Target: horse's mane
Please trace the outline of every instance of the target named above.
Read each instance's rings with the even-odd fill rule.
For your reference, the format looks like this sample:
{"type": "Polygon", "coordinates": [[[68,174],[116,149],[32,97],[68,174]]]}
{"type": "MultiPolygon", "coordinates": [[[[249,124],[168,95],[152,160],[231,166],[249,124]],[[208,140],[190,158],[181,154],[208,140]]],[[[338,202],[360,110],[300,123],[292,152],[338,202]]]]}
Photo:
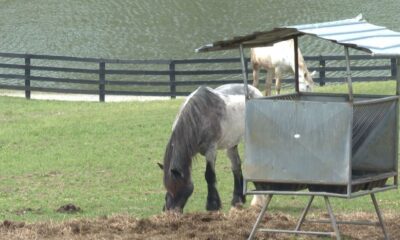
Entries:
{"type": "Polygon", "coordinates": [[[192,158],[199,152],[204,154],[202,151],[210,141],[215,140],[221,133],[221,127],[219,123],[225,112],[225,103],[223,99],[211,89],[206,87],[200,87],[194,92],[184,104],[179,113],[173,128],[171,136],[167,145],[164,160],[164,171],[176,170],[185,175],[190,174],[189,170],[191,166],[192,158]]]}

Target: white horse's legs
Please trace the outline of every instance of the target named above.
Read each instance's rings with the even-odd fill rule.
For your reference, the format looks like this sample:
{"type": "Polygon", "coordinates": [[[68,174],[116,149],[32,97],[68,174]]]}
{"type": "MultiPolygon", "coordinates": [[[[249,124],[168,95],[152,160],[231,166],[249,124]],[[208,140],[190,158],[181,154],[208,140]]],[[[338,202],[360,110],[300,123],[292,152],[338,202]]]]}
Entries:
{"type": "Polygon", "coordinates": [[[250,205],[252,207],[261,207],[265,204],[266,196],[264,195],[254,195],[250,205]]]}
{"type": "Polygon", "coordinates": [[[237,145],[232,148],[228,149],[227,150],[227,155],[231,161],[231,167],[234,179],[234,186],[232,199],[231,204],[234,207],[240,207],[244,204],[246,200],[244,195],[243,194],[243,177],[241,167],[241,162],[240,157],[238,151],[237,145]]]}
{"type": "Polygon", "coordinates": [[[267,72],[266,77],[266,81],[265,88],[266,86],[265,94],[266,96],[270,96],[271,95],[272,81],[275,75],[275,73],[273,69],[268,69],[267,72]]]}
{"type": "Polygon", "coordinates": [[[276,94],[278,95],[280,94],[281,86],[281,81],[282,77],[279,71],[276,68],[275,73],[275,79],[276,81],[275,86],[276,94]]]}
{"type": "Polygon", "coordinates": [[[210,211],[215,211],[220,209],[222,204],[221,203],[220,197],[218,191],[216,187],[215,163],[217,154],[217,149],[216,145],[214,145],[207,151],[205,155],[206,159],[206,165],[205,178],[207,182],[208,188],[208,193],[207,198],[206,209],[210,211]]]}
{"type": "Polygon", "coordinates": [[[255,87],[258,87],[259,81],[258,75],[259,71],[259,66],[257,64],[253,64],[252,66],[253,70],[253,84],[251,84],[255,87]]]}

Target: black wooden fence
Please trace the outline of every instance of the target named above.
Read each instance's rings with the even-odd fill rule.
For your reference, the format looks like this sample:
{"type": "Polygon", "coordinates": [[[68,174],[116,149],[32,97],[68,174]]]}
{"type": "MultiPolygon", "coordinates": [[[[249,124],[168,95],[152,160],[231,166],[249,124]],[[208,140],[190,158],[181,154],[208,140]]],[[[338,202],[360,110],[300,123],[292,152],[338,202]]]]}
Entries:
{"type": "MultiPolygon", "coordinates": [[[[89,58],[28,54],[0,53],[0,89],[20,90],[25,91],[25,98],[30,99],[31,91],[60,93],[83,94],[93,94],[98,95],[100,101],[105,101],[106,95],[160,96],[168,96],[172,98],[188,95],[194,88],[200,85],[219,85],[229,83],[242,83],[240,63],[240,58],[206,59],[169,60],[128,60],[89,58]],[[150,75],[150,79],[146,80],[150,75]]],[[[361,72],[360,76],[354,76],[352,81],[366,81],[395,79],[396,73],[396,59],[388,57],[373,57],[366,55],[354,55],[350,57],[352,64],[352,71],[361,72]],[[379,61],[373,65],[364,64],[370,61],[379,61]],[[380,72],[375,76],[371,76],[370,72],[380,72]],[[361,74],[368,70],[369,74],[361,74]],[[358,66],[357,62],[364,62],[358,66]]],[[[344,56],[304,56],[310,71],[316,70],[319,74],[313,80],[322,86],[328,82],[343,82],[345,77],[336,75],[344,74],[346,67],[339,62],[344,62],[344,56]]],[[[251,69],[247,69],[251,80],[251,69]]],[[[246,66],[250,65],[247,58],[246,66]]],[[[283,81],[293,81],[292,78],[283,81]]]]}

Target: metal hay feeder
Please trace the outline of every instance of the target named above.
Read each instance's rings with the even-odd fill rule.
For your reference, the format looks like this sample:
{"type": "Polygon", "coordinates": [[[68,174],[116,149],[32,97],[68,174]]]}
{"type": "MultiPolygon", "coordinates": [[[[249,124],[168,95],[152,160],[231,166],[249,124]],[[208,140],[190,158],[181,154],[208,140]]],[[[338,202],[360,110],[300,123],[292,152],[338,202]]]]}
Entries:
{"type": "Polygon", "coordinates": [[[334,236],[341,240],[338,224],[354,224],[377,225],[370,222],[341,222],[336,220],[328,197],[353,198],[366,195],[370,195],[378,217],[378,224],[382,229],[385,239],[389,239],[374,193],[398,188],[398,129],[400,74],[400,34],[379,26],[367,23],[360,14],[357,18],[331,22],[276,28],[270,31],[256,33],[210,44],[196,50],[200,52],[239,48],[241,57],[245,87],[247,93],[247,76],[244,60],[243,48],[269,45],[283,40],[294,39],[296,93],[256,99],[248,99],[246,103],[246,119],[244,177],[244,194],[267,194],[268,198],[257,219],[249,238],[253,238],[257,230],[267,232],[334,236]],[[346,57],[347,71],[348,94],[299,93],[297,46],[298,48],[298,37],[303,35],[313,35],[343,45],[346,57]],[[397,56],[397,81],[396,96],[353,95],[348,47],[364,51],[374,55],[384,55],[397,56]],[[310,198],[302,213],[294,230],[274,229],[259,229],[258,226],[268,207],[273,195],[306,195],[310,198]],[[300,231],[315,196],[323,196],[330,218],[326,223],[331,223],[333,232],[300,231]],[[257,187],[253,190],[248,189],[248,182],[253,182],[257,187]]]}

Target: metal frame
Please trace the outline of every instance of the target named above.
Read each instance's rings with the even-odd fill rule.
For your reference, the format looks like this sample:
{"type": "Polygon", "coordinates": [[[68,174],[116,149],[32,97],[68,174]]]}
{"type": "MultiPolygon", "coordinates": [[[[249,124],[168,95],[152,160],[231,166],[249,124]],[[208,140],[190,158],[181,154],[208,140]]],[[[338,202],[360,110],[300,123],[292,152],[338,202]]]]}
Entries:
{"type": "MultiPolygon", "coordinates": [[[[252,239],[257,231],[277,233],[302,234],[315,235],[323,235],[335,237],[340,240],[341,236],[339,231],[338,224],[375,225],[379,225],[382,229],[385,240],[389,239],[384,223],[382,215],[375,197],[375,193],[398,188],[398,156],[396,153],[396,159],[395,168],[397,172],[382,174],[388,177],[393,177],[393,184],[378,188],[352,193],[352,185],[364,179],[360,179],[356,181],[352,181],[351,166],[351,160],[349,163],[349,179],[347,187],[347,194],[340,194],[324,192],[272,191],[248,190],[247,187],[247,182],[252,180],[244,179],[244,194],[257,194],[261,195],[268,194],[268,197],[255,223],[248,239],[252,239]],[[260,222],[267,210],[272,199],[273,195],[290,195],[311,196],[299,219],[295,229],[294,230],[274,229],[258,229],[260,222]],[[329,199],[331,197],[347,198],[349,199],[366,195],[370,195],[379,221],[377,222],[337,221],[333,212],[329,199]],[[301,226],[305,221],[306,216],[316,195],[319,196],[324,197],[326,207],[330,217],[330,221],[315,221],[321,223],[331,223],[333,230],[334,231],[330,232],[300,231],[301,226]]],[[[352,104],[354,99],[351,75],[350,62],[348,46],[344,46],[344,50],[346,62],[347,79],[349,99],[349,103],[352,104]]],[[[295,89],[297,94],[299,94],[298,50],[298,36],[293,37],[294,42],[295,74],[295,89]]],[[[243,46],[241,43],[239,48],[244,80],[244,85],[246,96],[246,100],[248,100],[248,86],[247,71],[245,66],[243,46]]],[[[397,57],[397,72],[396,97],[400,96],[400,57],[397,57]]],[[[398,135],[397,133],[395,140],[396,147],[395,148],[398,152],[398,135]]],[[[396,122],[398,125],[398,119],[399,109],[396,109],[396,122]]],[[[369,101],[367,100],[355,104],[363,104],[369,101]]],[[[379,179],[383,176],[377,176],[373,179],[379,179]]],[[[391,99],[394,97],[388,97],[391,99]]],[[[384,99],[385,101],[389,99],[384,99]]]]}
{"type": "Polygon", "coordinates": [[[361,225],[376,226],[381,227],[385,240],[389,239],[385,225],[382,216],[381,212],[375,197],[375,193],[370,193],[371,198],[377,215],[378,220],[377,222],[365,221],[338,221],[335,216],[328,196],[323,195],[325,205],[329,215],[329,220],[306,220],[306,217],[310,209],[315,196],[314,194],[310,196],[309,200],[306,205],[302,212],[294,230],[281,229],[259,228],[262,219],[265,214],[272,199],[273,194],[268,195],[265,203],[260,212],[249,236],[248,239],[249,240],[253,239],[257,231],[263,232],[278,233],[294,234],[315,235],[323,236],[336,237],[337,240],[341,240],[341,235],[338,226],[339,224],[354,225],[361,225]],[[330,223],[332,227],[333,231],[329,232],[313,231],[300,231],[301,227],[305,222],[314,223],[330,223]]]}
{"type": "MultiPolygon", "coordinates": [[[[332,94],[304,93],[298,94],[294,93],[284,96],[275,96],[262,99],[255,99],[248,102],[247,107],[246,126],[254,126],[257,120],[261,128],[248,128],[249,132],[245,134],[246,144],[246,157],[249,162],[244,162],[245,182],[262,183],[264,187],[255,191],[248,189],[246,184],[245,194],[256,194],[260,191],[264,194],[274,194],[282,191],[286,194],[308,195],[313,194],[332,196],[344,198],[352,198],[369,194],[369,193],[397,188],[397,184],[393,184],[392,180],[385,184],[388,178],[396,177],[398,173],[395,163],[395,149],[393,145],[388,152],[389,158],[382,158],[388,165],[382,169],[377,166],[376,171],[372,170],[370,174],[353,172],[350,170],[358,170],[361,166],[363,157],[357,156],[353,162],[353,154],[349,157],[340,155],[337,163],[341,163],[340,174],[333,175],[325,174],[318,176],[318,172],[324,172],[331,173],[332,169],[336,164],[330,168],[326,168],[324,162],[325,157],[316,160],[321,167],[308,169],[310,174],[298,173],[298,168],[303,166],[292,163],[291,159],[297,159],[296,151],[292,154],[279,156],[282,151],[286,153],[287,149],[298,149],[288,141],[282,148],[277,147],[273,153],[274,157],[267,156],[271,149],[263,150],[267,146],[274,146],[276,141],[283,143],[278,134],[292,134],[292,128],[288,131],[278,132],[272,135],[268,135],[272,130],[268,127],[264,127],[269,122],[278,129],[292,123],[291,121],[284,122],[280,125],[274,125],[278,120],[272,116],[281,108],[287,106],[290,111],[281,116],[291,115],[293,101],[301,100],[303,109],[309,102],[313,102],[313,109],[317,109],[321,106],[314,101],[330,102],[331,98],[343,106],[353,105],[359,108],[366,104],[384,104],[391,107],[390,114],[391,122],[389,131],[395,131],[395,114],[398,96],[383,96],[355,95],[355,103],[348,103],[347,94],[332,94]],[[296,192],[306,187],[302,185],[309,185],[310,192],[296,192]],[[269,136],[266,140],[266,145],[262,142],[264,136],[269,136]],[[286,175],[279,171],[275,174],[278,169],[286,172],[286,175]],[[284,164],[277,163],[282,159],[284,164]],[[327,193],[322,191],[333,191],[327,193]],[[272,115],[265,115],[267,113],[272,115]]],[[[346,130],[346,141],[352,140],[351,131],[346,130]]],[[[394,134],[390,134],[390,143],[396,140],[394,134]]],[[[326,143],[326,148],[331,150],[328,137],[326,143]]],[[[377,162],[375,157],[366,162],[371,163],[377,162]]],[[[322,106],[330,113],[332,107],[322,106]]],[[[337,125],[346,123],[338,120],[337,125]]],[[[314,165],[313,162],[306,161],[309,165],[314,165]]],[[[347,126],[350,119],[346,119],[347,126]]],[[[351,142],[345,144],[352,146],[351,142]]],[[[346,152],[353,149],[349,147],[346,152]]],[[[304,119],[301,114],[300,119],[304,119]]],[[[318,118],[322,120],[322,115],[318,118]]]]}
{"type": "MultiPolygon", "coordinates": [[[[369,24],[360,15],[355,18],[338,21],[313,24],[301,25],[278,28],[265,32],[256,32],[249,35],[236,37],[230,40],[219,41],[199,48],[195,51],[200,52],[223,50],[231,49],[239,47],[240,55],[242,66],[244,86],[246,95],[246,101],[248,101],[248,87],[247,70],[245,65],[243,47],[259,47],[269,45],[284,40],[293,39],[294,43],[295,77],[295,95],[304,95],[300,91],[299,87],[298,54],[298,37],[305,35],[311,35],[343,45],[346,63],[346,70],[347,74],[346,79],[348,87],[348,100],[346,95],[346,101],[352,108],[357,105],[370,104],[385,101],[395,101],[395,116],[391,115],[391,122],[395,127],[396,134],[390,140],[396,145],[390,149],[396,152],[389,152],[394,156],[390,159],[395,161],[393,169],[382,174],[363,175],[359,178],[353,178],[352,170],[353,166],[356,167],[357,163],[352,163],[351,159],[347,155],[353,156],[351,147],[350,153],[346,152],[344,157],[347,162],[348,171],[346,176],[342,175],[338,186],[346,187],[345,193],[316,192],[296,191],[296,185],[289,191],[277,191],[247,190],[247,182],[257,182],[258,179],[244,179],[244,194],[270,194],[257,219],[250,236],[249,239],[253,237],[257,228],[271,201],[273,195],[297,195],[310,196],[310,199],[305,208],[294,231],[278,229],[261,229],[262,231],[273,232],[279,232],[299,234],[321,234],[335,237],[340,240],[340,234],[337,224],[364,224],[371,225],[371,223],[359,222],[343,222],[337,221],[334,215],[329,201],[329,197],[349,198],[349,199],[366,195],[370,195],[377,214],[378,219],[386,240],[388,238],[381,214],[375,197],[375,193],[398,188],[398,163],[399,139],[398,139],[400,80],[400,52],[393,47],[400,39],[396,38],[390,39],[393,42],[392,51],[383,51],[377,50],[372,46],[361,46],[354,42],[347,40],[342,42],[334,33],[328,38],[324,37],[319,28],[336,26],[335,27],[351,24],[363,24],[371,29],[377,26],[369,24]],[[388,97],[381,97],[381,99],[373,99],[354,102],[354,98],[350,65],[349,48],[358,49],[377,56],[396,56],[397,77],[396,96],[388,97]],[[313,200],[315,196],[323,196],[331,220],[326,223],[331,223],[333,230],[332,232],[312,232],[300,231],[301,226],[304,222],[313,200]],[[393,177],[393,183],[388,185],[378,184],[380,186],[373,189],[374,185],[363,190],[357,189],[357,184],[370,183],[377,181],[383,180],[393,177]],[[353,193],[353,186],[356,188],[353,193]]],[[[306,184],[313,184],[324,185],[336,184],[333,182],[318,182],[318,179],[309,178],[304,180],[306,184]]],[[[272,183],[290,183],[293,179],[277,178],[271,178],[272,183]]],[[[349,114],[347,110],[346,114],[346,124],[349,124],[348,120],[353,121],[354,111],[352,118],[347,118],[349,114]]],[[[348,30],[348,33],[357,33],[357,26],[348,30]]],[[[349,136],[350,142],[345,143],[352,145],[353,137],[349,136]]],[[[274,97],[266,97],[269,99],[274,99],[274,97]]],[[[247,106],[253,106],[251,102],[247,106]]],[[[351,130],[347,134],[352,135],[351,130]]],[[[353,126],[353,122],[350,122],[351,126],[353,126]]],[[[344,156],[340,156],[342,160],[344,156]]],[[[264,189],[271,189],[267,187],[264,189]]],[[[258,176],[252,176],[254,178],[258,176]]]]}
{"type": "MultiPolygon", "coordinates": [[[[396,95],[399,96],[400,94],[400,57],[397,57],[396,60],[396,95]]],[[[396,134],[395,145],[395,155],[397,159],[396,158],[395,164],[395,168],[398,169],[398,156],[399,148],[398,150],[399,142],[399,138],[398,134],[396,134]]],[[[397,107],[396,112],[396,121],[398,125],[399,123],[399,110],[397,107]]],[[[394,180],[394,184],[397,185],[398,185],[398,176],[395,176],[394,180]]]]}
{"type": "MultiPolygon", "coordinates": [[[[244,52],[243,48],[243,44],[239,44],[239,51],[241,62],[242,71],[244,84],[244,90],[247,101],[249,99],[248,90],[248,77],[246,65],[245,60],[244,52]]],[[[299,60],[298,47],[298,37],[296,36],[293,38],[294,42],[294,50],[295,70],[294,76],[295,82],[295,89],[297,93],[300,93],[299,84],[299,72],[298,68],[299,64],[298,58],[299,60]]]]}
{"type": "Polygon", "coordinates": [[[349,102],[353,102],[353,91],[352,84],[351,73],[350,66],[349,51],[347,46],[344,46],[345,57],[346,61],[346,70],[348,86],[349,96],[349,102]]]}
{"type": "Polygon", "coordinates": [[[299,63],[298,45],[298,37],[295,37],[293,38],[294,42],[294,53],[295,67],[295,71],[294,75],[295,79],[295,89],[298,94],[300,92],[299,85],[299,69],[298,71],[299,63]]]}
{"type": "Polygon", "coordinates": [[[241,62],[242,71],[244,83],[244,87],[245,97],[247,101],[249,98],[248,83],[247,70],[245,60],[243,46],[241,43],[239,46],[239,50],[241,62]]]}
{"type": "MultiPolygon", "coordinates": [[[[376,193],[398,188],[398,184],[387,185],[383,187],[375,188],[371,190],[364,190],[352,193],[353,192],[348,192],[347,194],[343,194],[326,192],[320,192],[298,191],[284,191],[262,190],[248,190],[248,186],[247,186],[249,182],[253,182],[252,180],[244,179],[244,194],[247,195],[286,195],[309,196],[323,196],[350,199],[376,193]]],[[[396,176],[391,176],[393,177],[393,181],[396,181],[396,176]]]]}

